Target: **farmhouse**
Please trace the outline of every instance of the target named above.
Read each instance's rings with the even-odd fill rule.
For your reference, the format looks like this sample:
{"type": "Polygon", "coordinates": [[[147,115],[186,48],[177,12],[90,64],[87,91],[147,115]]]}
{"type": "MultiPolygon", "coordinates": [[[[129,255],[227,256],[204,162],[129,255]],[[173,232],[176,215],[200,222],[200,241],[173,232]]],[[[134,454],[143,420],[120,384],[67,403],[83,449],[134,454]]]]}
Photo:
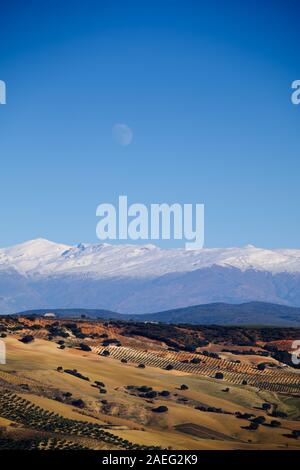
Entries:
{"type": "Polygon", "coordinates": [[[56,316],[56,314],[51,312],[47,312],[49,313],[45,313],[44,316],[46,318],[55,318],[56,316]]]}

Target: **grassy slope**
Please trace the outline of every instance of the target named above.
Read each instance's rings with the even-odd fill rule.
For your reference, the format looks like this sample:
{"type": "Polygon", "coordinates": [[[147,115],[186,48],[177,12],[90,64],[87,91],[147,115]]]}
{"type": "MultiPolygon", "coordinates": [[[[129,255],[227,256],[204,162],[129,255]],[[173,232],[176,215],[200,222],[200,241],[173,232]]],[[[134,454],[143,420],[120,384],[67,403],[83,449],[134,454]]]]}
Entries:
{"type": "MultiPolygon", "coordinates": [[[[52,411],[56,411],[67,417],[114,424],[123,427],[114,431],[118,435],[138,443],[183,449],[227,449],[250,448],[283,448],[288,444],[290,448],[299,446],[299,442],[282,437],[283,429],[273,429],[261,426],[258,431],[252,432],[240,429],[248,423],[229,415],[200,412],[191,407],[176,402],[176,398],[168,399],[158,399],[154,405],[142,399],[128,394],[123,387],[127,385],[147,385],[159,390],[167,390],[211,406],[221,407],[229,411],[245,411],[263,415],[262,411],[253,408],[260,405],[264,400],[279,404],[281,409],[288,412],[294,418],[299,417],[299,400],[289,400],[268,392],[261,392],[249,387],[230,386],[230,394],[221,391],[227,385],[211,379],[206,379],[173,371],[169,372],[149,367],[143,370],[129,364],[122,364],[114,359],[98,357],[94,354],[68,349],[60,351],[55,343],[39,340],[26,346],[10,336],[5,340],[7,345],[8,359],[6,366],[0,366],[0,379],[2,371],[13,372],[23,378],[33,379],[47,388],[51,387],[73,393],[74,398],[81,398],[87,403],[89,416],[83,416],[80,411],[72,407],[44,397],[28,395],[28,399],[52,411]],[[221,441],[196,437],[176,431],[173,426],[192,422],[228,436],[228,440],[221,441]],[[55,370],[58,365],[67,368],[75,368],[83,374],[89,376],[91,381],[100,380],[104,382],[108,393],[103,395],[89,383],[66,374],[59,373],[55,370]],[[157,415],[151,412],[151,408],[160,404],[169,406],[169,413],[162,415],[157,415]],[[100,399],[106,398],[111,405],[111,416],[101,412],[100,399]],[[184,392],[176,390],[183,383],[189,384],[189,390],[184,392]]],[[[300,429],[300,423],[281,420],[286,429],[300,429]]]]}

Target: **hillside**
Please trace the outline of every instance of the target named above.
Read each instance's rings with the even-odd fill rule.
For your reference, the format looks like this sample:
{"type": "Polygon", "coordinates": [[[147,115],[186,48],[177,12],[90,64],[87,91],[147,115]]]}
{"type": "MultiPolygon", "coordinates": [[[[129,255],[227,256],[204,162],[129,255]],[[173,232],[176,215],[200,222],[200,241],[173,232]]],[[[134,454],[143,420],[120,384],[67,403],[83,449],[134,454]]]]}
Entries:
{"type": "Polygon", "coordinates": [[[281,328],[258,329],[219,327],[192,327],[113,321],[49,319],[2,316],[0,320],[0,332],[7,349],[7,363],[0,366],[0,449],[140,449],[149,450],[159,447],[163,449],[217,450],[299,449],[300,421],[300,375],[296,370],[279,361],[269,350],[269,346],[288,344],[300,331],[281,328]]]}
{"type": "Polygon", "coordinates": [[[238,305],[220,303],[216,303],[205,305],[200,305],[161,312],[154,314],[147,314],[142,316],[145,321],[157,321],[169,323],[180,323],[199,324],[206,325],[210,324],[233,325],[271,325],[294,326],[300,326],[300,308],[289,307],[282,305],[271,304],[262,302],[251,302],[238,305]]]}
{"type": "Polygon", "coordinates": [[[260,302],[252,302],[238,305],[232,304],[216,303],[204,305],[200,305],[155,313],[136,315],[127,315],[106,310],[96,309],[47,309],[29,310],[18,313],[21,315],[33,315],[42,316],[50,312],[55,313],[58,317],[75,318],[79,318],[83,316],[94,319],[100,318],[105,319],[132,320],[143,321],[141,322],[151,321],[167,323],[180,323],[206,325],[214,324],[217,325],[269,325],[288,326],[295,327],[300,326],[300,308],[296,308],[279,305],[260,302]]]}

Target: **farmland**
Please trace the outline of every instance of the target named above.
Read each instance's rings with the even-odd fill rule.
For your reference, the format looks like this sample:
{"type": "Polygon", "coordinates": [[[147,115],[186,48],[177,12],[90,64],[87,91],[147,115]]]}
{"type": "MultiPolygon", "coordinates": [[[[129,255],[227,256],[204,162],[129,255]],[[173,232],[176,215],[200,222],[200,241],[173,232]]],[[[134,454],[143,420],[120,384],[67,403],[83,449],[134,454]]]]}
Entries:
{"type": "Polygon", "coordinates": [[[268,350],[268,345],[277,341],[286,348],[297,334],[294,330],[284,333],[255,331],[255,339],[251,336],[251,344],[240,344],[249,342],[250,332],[240,329],[237,342],[224,331],[206,330],[187,326],[166,328],[155,325],[127,324],[121,322],[57,319],[1,317],[0,332],[7,351],[7,363],[0,366],[0,448],[77,450],[75,449],[214,449],[218,450],[247,449],[300,449],[300,371],[276,360],[268,350]]]}

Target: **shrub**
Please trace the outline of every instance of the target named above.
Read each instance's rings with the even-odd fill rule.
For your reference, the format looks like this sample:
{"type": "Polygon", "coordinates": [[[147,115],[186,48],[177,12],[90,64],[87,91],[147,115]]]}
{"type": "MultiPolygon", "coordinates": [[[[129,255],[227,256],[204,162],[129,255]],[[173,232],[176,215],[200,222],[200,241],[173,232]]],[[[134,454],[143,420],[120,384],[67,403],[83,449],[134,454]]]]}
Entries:
{"type": "Polygon", "coordinates": [[[242,413],[238,411],[238,412],[235,413],[235,416],[239,419],[245,419],[247,420],[253,417],[253,414],[247,413],[242,413]]]}
{"type": "Polygon", "coordinates": [[[88,345],[84,343],[80,343],[80,345],[79,345],[81,350],[84,351],[88,352],[93,350],[88,345]]]}
{"type": "Polygon", "coordinates": [[[149,392],[148,392],[144,394],[141,395],[143,398],[152,399],[157,397],[158,393],[155,391],[151,391],[149,392]]]}
{"type": "Polygon", "coordinates": [[[265,411],[269,411],[272,407],[272,405],[268,403],[263,403],[262,405],[262,409],[265,411]]]}
{"type": "Polygon", "coordinates": [[[30,343],[34,341],[34,337],[30,335],[26,335],[24,336],[20,339],[20,343],[21,341],[22,343],[26,344],[30,343]]]}
{"type": "Polygon", "coordinates": [[[264,416],[257,416],[259,417],[255,417],[252,421],[253,423],[262,424],[266,421],[266,420],[264,416]]]}
{"type": "Polygon", "coordinates": [[[201,360],[197,358],[193,358],[190,362],[192,364],[198,364],[202,361],[201,360]]]}
{"type": "Polygon", "coordinates": [[[86,381],[87,381],[91,380],[86,376],[83,375],[76,370],[77,369],[72,370],[66,369],[64,372],[71,375],[86,381]]]}
{"type": "Polygon", "coordinates": [[[223,373],[219,372],[218,371],[215,375],[215,378],[218,379],[223,379],[224,377],[223,373]]]}
{"type": "Polygon", "coordinates": [[[105,384],[103,382],[99,381],[95,381],[94,383],[99,387],[105,387],[105,384]]]}
{"type": "Polygon", "coordinates": [[[289,416],[284,412],[278,410],[274,410],[271,414],[272,417],[276,417],[285,419],[286,418],[289,416]]]}
{"type": "Polygon", "coordinates": [[[270,423],[270,426],[273,427],[279,427],[281,426],[281,422],[276,420],[272,420],[270,423]]]}
{"type": "Polygon", "coordinates": [[[83,409],[82,408],[86,407],[85,406],[85,402],[81,399],[76,399],[78,400],[74,400],[71,402],[73,406],[83,409]]]}
{"type": "Polygon", "coordinates": [[[189,388],[187,385],[183,384],[180,386],[180,390],[188,390],[189,388]]]}
{"type": "Polygon", "coordinates": [[[111,344],[115,344],[120,346],[121,344],[119,340],[117,339],[105,339],[102,343],[103,346],[109,346],[111,344]]]}
{"type": "Polygon", "coordinates": [[[164,413],[168,411],[168,407],[164,406],[158,406],[160,407],[154,408],[153,407],[152,412],[159,413],[164,413]]]}
{"type": "Polygon", "coordinates": [[[137,388],[138,391],[142,393],[146,393],[152,391],[153,389],[154,388],[144,385],[142,386],[137,388]]]}
{"type": "Polygon", "coordinates": [[[254,422],[252,422],[248,425],[250,426],[244,427],[244,429],[253,430],[257,430],[259,426],[259,424],[254,422]]]}

